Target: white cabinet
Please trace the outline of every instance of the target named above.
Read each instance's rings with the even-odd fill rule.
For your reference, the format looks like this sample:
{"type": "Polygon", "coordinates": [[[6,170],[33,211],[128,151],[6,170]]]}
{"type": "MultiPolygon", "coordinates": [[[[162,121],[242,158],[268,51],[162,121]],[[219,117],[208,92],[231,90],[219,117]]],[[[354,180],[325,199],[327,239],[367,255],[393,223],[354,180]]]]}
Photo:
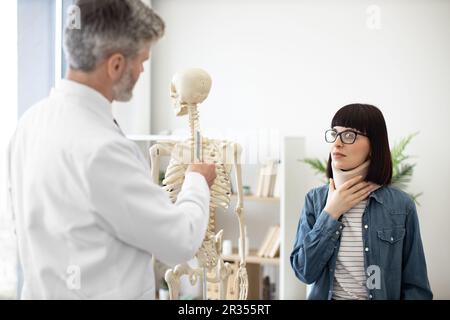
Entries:
{"type": "Polygon", "coordinates": [[[281,231],[282,237],[281,241],[280,262],[280,299],[306,299],[306,286],[296,278],[290,264],[290,256],[296,236],[297,228],[301,210],[304,204],[304,196],[307,192],[306,188],[304,167],[300,160],[305,158],[305,139],[301,137],[289,136],[283,138],[281,161],[282,166],[281,175],[281,208],[280,213],[281,231]]]}

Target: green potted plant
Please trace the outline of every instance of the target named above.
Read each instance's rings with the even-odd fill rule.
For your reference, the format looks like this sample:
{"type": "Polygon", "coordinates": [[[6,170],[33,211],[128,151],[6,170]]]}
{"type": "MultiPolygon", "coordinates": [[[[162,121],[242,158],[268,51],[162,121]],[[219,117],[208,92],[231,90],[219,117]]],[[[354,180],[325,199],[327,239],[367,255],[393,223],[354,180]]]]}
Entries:
{"type": "MultiPolygon", "coordinates": [[[[392,185],[406,192],[407,192],[407,186],[410,182],[414,171],[415,163],[406,163],[406,161],[412,157],[404,153],[406,148],[414,136],[418,135],[418,131],[405,137],[395,144],[391,150],[391,155],[393,167],[392,185]]],[[[323,183],[327,182],[326,175],[327,159],[323,160],[316,158],[306,158],[301,160],[303,162],[310,166],[318,174],[324,176],[323,183]]],[[[423,193],[413,194],[408,193],[419,206],[420,204],[417,199],[423,193]]]]}

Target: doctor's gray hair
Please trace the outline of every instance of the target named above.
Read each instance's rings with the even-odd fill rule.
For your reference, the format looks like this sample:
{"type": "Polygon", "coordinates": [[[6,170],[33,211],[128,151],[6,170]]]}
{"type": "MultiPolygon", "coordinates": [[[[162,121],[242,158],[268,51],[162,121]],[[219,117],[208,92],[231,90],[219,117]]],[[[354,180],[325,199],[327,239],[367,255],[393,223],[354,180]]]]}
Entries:
{"type": "Polygon", "coordinates": [[[69,21],[65,28],[64,37],[64,48],[67,62],[71,69],[88,72],[94,70],[98,63],[116,53],[121,53],[127,58],[134,58],[147,42],[154,43],[163,36],[165,27],[163,20],[148,6],[140,0],[79,0],[75,2],[79,16],[79,28],[73,28],[69,21]]]}

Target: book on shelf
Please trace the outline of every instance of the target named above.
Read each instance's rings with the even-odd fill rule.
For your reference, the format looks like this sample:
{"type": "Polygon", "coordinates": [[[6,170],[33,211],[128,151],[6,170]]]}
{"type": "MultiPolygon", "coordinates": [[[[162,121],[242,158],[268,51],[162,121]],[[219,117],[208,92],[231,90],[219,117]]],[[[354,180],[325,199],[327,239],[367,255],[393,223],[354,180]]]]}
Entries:
{"type": "Polygon", "coordinates": [[[269,228],[263,241],[257,253],[257,256],[262,257],[272,258],[276,257],[279,251],[280,245],[280,226],[278,225],[274,225],[269,228]]]}
{"type": "Polygon", "coordinates": [[[271,160],[261,167],[259,177],[257,188],[257,192],[256,195],[260,197],[273,197],[274,195],[277,176],[278,166],[278,160],[271,160]]]}
{"type": "Polygon", "coordinates": [[[257,253],[257,256],[262,257],[264,257],[265,252],[267,249],[271,240],[271,238],[273,234],[276,230],[276,226],[271,226],[266,233],[266,234],[262,243],[257,253]]]}
{"type": "Polygon", "coordinates": [[[279,199],[280,195],[281,182],[279,178],[280,176],[281,178],[281,171],[282,167],[280,164],[280,162],[278,162],[276,169],[276,175],[274,184],[273,197],[278,197],[279,199]]]}
{"type": "Polygon", "coordinates": [[[277,256],[279,254],[280,246],[280,226],[277,226],[275,231],[272,237],[270,245],[265,253],[265,257],[269,258],[273,258],[277,256]]]}

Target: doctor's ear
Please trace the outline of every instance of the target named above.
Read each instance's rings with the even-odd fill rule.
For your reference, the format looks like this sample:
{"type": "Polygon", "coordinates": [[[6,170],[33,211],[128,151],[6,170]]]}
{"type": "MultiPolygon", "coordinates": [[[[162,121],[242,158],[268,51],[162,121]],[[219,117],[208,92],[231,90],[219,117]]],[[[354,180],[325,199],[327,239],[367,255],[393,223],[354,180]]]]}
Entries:
{"type": "Polygon", "coordinates": [[[125,58],[122,54],[118,53],[117,53],[110,56],[107,61],[107,69],[109,77],[115,82],[119,80],[122,76],[126,66],[126,62],[125,58]]]}

